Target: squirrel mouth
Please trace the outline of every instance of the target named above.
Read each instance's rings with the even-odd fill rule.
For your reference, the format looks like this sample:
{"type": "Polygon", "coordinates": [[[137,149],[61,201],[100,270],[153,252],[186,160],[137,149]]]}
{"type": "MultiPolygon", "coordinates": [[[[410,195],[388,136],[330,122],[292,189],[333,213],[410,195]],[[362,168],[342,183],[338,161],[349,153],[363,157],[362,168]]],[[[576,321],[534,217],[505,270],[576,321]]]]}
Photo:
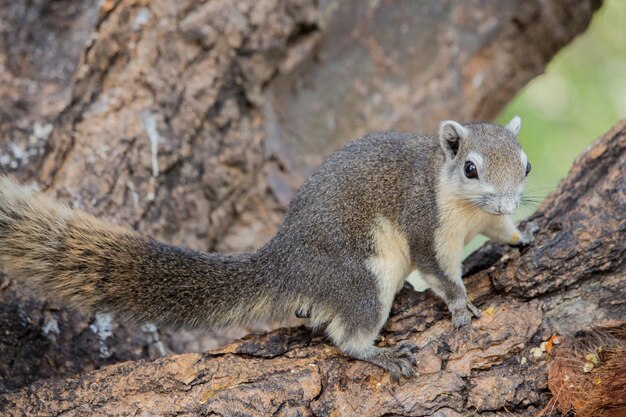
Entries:
{"type": "Polygon", "coordinates": [[[499,208],[491,209],[487,209],[486,211],[490,212],[491,214],[503,216],[504,215],[512,215],[515,211],[517,207],[505,208],[497,207],[499,208]]]}
{"type": "Polygon", "coordinates": [[[492,214],[501,216],[506,215],[512,215],[516,211],[519,206],[519,199],[515,197],[502,197],[494,196],[493,198],[489,199],[482,205],[484,210],[492,214]]]}
{"type": "Polygon", "coordinates": [[[515,212],[517,208],[517,204],[493,204],[493,202],[485,201],[471,201],[471,205],[489,214],[498,216],[511,215],[515,212]]]}

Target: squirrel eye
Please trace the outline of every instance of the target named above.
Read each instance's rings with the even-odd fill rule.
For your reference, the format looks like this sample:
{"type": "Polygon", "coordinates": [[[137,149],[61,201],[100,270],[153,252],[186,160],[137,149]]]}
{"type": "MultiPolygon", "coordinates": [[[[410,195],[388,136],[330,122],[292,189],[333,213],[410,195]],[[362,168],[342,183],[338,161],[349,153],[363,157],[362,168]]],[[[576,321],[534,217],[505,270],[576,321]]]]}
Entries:
{"type": "Polygon", "coordinates": [[[529,174],[531,170],[531,166],[530,162],[527,162],[525,174],[527,177],[528,175],[529,174]]]}
{"type": "Polygon", "coordinates": [[[466,161],[464,167],[464,172],[466,177],[470,179],[478,179],[478,174],[477,169],[474,163],[470,161],[466,161]]]}

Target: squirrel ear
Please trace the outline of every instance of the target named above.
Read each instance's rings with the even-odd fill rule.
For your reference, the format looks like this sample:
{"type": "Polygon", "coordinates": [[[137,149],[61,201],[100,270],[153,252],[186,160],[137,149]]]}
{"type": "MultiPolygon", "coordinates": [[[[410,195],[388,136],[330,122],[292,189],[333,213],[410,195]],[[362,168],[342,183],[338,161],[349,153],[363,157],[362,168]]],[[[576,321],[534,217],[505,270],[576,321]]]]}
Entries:
{"type": "Polygon", "coordinates": [[[521,128],[521,118],[518,116],[516,116],[511,119],[511,121],[504,127],[508,130],[516,136],[517,136],[521,128]]]}
{"type": "Polygon", "coordinates": [[[459,148],[461,139],[467,137],[469,130],[457,122],[448,120],[441,122],[439,129],[439,134],[440,144],[445,154],[452,159],[457,155],[459,148]]]}

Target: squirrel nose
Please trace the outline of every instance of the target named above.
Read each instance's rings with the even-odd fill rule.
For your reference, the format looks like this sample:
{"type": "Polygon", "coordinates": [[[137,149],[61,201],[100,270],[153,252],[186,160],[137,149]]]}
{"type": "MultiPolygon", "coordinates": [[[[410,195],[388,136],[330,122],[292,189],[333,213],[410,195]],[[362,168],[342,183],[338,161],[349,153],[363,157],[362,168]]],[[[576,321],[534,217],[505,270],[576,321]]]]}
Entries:
{"type": "Polygon", "coordinates": [[[516,207],[516,203],[514,199],[510,198],[502,198],[499,202],[498,209],[498,213],[506,215],[511,214],[515,211],[516,207]]]}

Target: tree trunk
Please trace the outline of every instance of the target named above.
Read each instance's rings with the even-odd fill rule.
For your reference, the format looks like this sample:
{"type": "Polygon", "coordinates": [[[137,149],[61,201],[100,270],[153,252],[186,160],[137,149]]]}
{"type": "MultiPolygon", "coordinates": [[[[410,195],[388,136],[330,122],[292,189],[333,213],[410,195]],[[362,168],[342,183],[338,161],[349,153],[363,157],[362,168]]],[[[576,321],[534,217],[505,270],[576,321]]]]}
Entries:
{"type": "Polygon", "coordinates": [[[381,344],[395,344],[408,339],[418,344],[418,377],[394,384],[385,371],[367,363],[348,359],[303,327],[279,330],[260,336],[250,336],[211,353],[176,355],[150,362],[130,362],[71,377],[40,381],[6,395],[0,406],[7,415],[139,415],[256,415],[300,416],[315,415],[352,416],[408,415],[462,416],[471,415],[492,416],[504,411],[517,415],[531,415],[547,403],[547,357],[535,358],[529,351],[555,333],[566,335],[590,325],[626,318],[626,243],[623,238],[626,233],[626,119],[579,157],[565,181],[529,221],[540,229],[531,246],[521,251],[487,244],[467,261],[469,296],[484,312],[468,329],[454,330],[444,305],[429,291],[421,294],[405,288],[400,294],[384,329],[381,344]]]}
{"type": "MultiPolygon", "coordinates": [[[[543,69],[555,52],[585,29],[600,1],[596,0],[467,1],[386,2],[291,0],[214,0],[207,2],[153,0],[103,1],[99,16],[94,13],[94,0],[39,0],[1,8],[2,25],[0,130],[11,141],[3,142],[0,165],[26,181],[30,180],[73,205],[171,242],[205,250],[249,250],[258,247],[274,233],[295,188],[327,154],[365,131],[390,128],[427,131],[443,118],[469,119],[493,117],[524,84],[543,69]],[[49,51],[63,49],[62,62],[50,60],[49,51]]],[[[115,322],[112,336],[105,341],[113,355],[102,358],[99,339],[90,328],[93,318],[68,309],[58,301],[42,299],[8,277],[0,276],[0,359],[0,392],[6,392],[41,378],[89,371],[114,362],[158,356],[149,335],[115,322]]],[[[166,331],[162,340],[171,352],[205,351],[248,330],[235,329],[229,333],[166,331]]]]}

